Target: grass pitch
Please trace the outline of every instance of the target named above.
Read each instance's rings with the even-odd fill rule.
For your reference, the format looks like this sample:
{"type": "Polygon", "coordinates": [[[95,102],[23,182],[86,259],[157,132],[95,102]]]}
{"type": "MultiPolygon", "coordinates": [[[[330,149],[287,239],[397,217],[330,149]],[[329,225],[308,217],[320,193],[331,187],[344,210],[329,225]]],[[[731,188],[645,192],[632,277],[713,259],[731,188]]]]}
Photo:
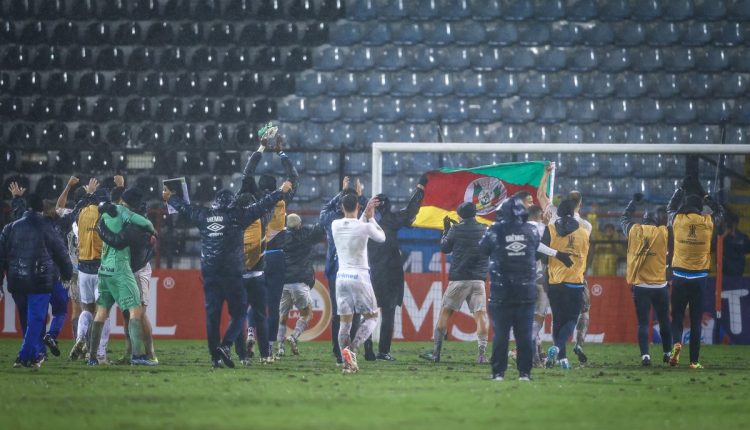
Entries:
{"type": "MultiPolygon", "coordinates": [[[[647,369],[640,366],[637,345],[588,345],[589,364],[566,371],[559,369],[534,369],[532,382],[518,382],[515,368],[508,371],[504,382],[489,381],[489,367],[475,364],[475,343],[447,342],[441,364],[423,362],[417,355],[431,347],[426,343],[395,343],[392,351],[398,362],[366,362],[360,357],[361,373],[343,376],[330,356],[330,343],[301,343],[301,357],[287,357],[271,365],[254,364],[248,368],[211,370],[203,341],[159,341],[156,346],[161,365],[155,368],[120,366],[89,368],[82,363],[53,357],[39,370],[10,368],[20,345],[20,340],[1,340],[0,345],[0,429],[299,429],[453,429],[466,430],[482,428],[535,429],[539,428],[604,429],[734,429],[744,427],[750,418],[747,402],[750,395],[750,346],[705,346],[702,351],[704,370],[690,371],[685,364],[673,369],[660,364],[660,354],[654,354],[655,365],[647,369]]],[[[121,340],[112,340],[113,358],[124,346],[121,340]]],[[[60,343],[65,354],[72,345],[70,341],[60,343]]],[[[687,362],[687,349],[682,358],[687,362]]]]}

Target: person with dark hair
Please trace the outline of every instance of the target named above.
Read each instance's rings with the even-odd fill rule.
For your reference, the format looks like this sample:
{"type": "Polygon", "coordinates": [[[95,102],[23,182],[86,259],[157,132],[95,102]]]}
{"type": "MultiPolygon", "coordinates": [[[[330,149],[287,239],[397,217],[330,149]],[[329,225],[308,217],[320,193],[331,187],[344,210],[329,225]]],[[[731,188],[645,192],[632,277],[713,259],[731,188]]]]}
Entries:
{"type": "Polygon", "coordinates": [[[674,344],[671,352],[670,365],[674,366],[678,365],[682,346],[683,322],[686,306],[690,307],[690,369],[703,369],[699,361],[702,326],[703,297],[706,287],[711,257],[711,244],[714,233],[714,227],[723,224],[723,208],[704,191],[696,177],[688,176],[683,181],[682,187],[676,190],[669,202],[667,209],[672,235],[672,258],[671,262],[672,276],[671,280],[672,286],[671,306],[672,312],[672,335],[674,344]],[[711,214],[704,213],[704,205],[710,208],[711,214]]]}
{"type": "Polygon", "coordinates": [[[261,138],[258,150],[252,153],[243,170],[242,186],[236,196],[240,202],[256,202],[276,190],[276,179],[273,175],[264,174],[259,177],[256,184],[255,172],[264,152],[269,148],[276,151],[286,171],[286,180],[292,184],[291,190],[283,195],[282,200],[278,201],[273,211],[260,218],[245,229],[243,237],[246,270],[243,276],[243,283],[247,291],[249,307],[247,312],[248,330],[241,333],[241,339],[235,344],[242,363],[249,363],[248,359],[254,355],[253,348],[257,337],[262,363],[269,363],[273,361],[272,345],[277,336],[280,300],[283,291],[284,261],[282,246],[287,208],[295,195],[299,182],[299,176],[295,167],[283,150],[283,138],[281,134],[275,134],[275,144],[270,147],[266,133],[271,125],[267,125],[257,132],[261,138]]]}
{"type": "Polygon", "coordinates": [[[750,238],[738,229],[739,218],[734,212],[727,212],[725,217],[726,221],[726,232],[724,238],[724,250],[723,254],[724,258],[723,265],[723,274],[728,277],[740,277],[744,275],[745,269],[745,256],[750,253],[750,238]]]}
{"type": "Polygon", "coordinates": [[[381,315],[381,322],[377,356],[373,350],[372,339],[368,339],[365,343],[365,359],[370,361],[374,360],[395,361],[390,352],[395,320],[396,308],[403,305],[404,287],[404,274],[402,257],[398,239],[398,231],[402,228],[411,226],[420,208],[424,195],[424,186],[428,183],[427,175],[423,174],[420,178],[416,187],[407,205],[400,210],[392,211],[390,199],[384,194],[378,194],[379,205],[376,209],[375,217],[386,236],[385,242],[381,243],[374,241],[368,242],[368,256],[370,260],[371,278],[381,315]]]}
{"type": "Polygon", "coordinates": [[[490,273],[491,277],[490,300],[494,328],[493,351],[491,360],[493,380],[503,381],[507,369],[509,337],[512,328],[517,345],[517,365],[520,381],[529,381],[531,377],[533,350],[532,328],[535,304],[537,297],[536,281],[537,277],[536,251],[541,240],[535,226],[527,222],[528,213],[522,200],[511,197],[502,203],[498,212],[497,220],[487,231],[478,243],[482,254],[490,257],[490,273]]]}
{"type": "Polygon", "coordinates": [[[280,303],[277,339],[279,346],[279,356],[285,355],[284,340],[288,343],[293,354],[299,355],[298,342],[299,338],[306,328],[309,321],[312,317],[312,301],[309,290],[315,285],[315,275],[312,263],[312,247],[325,237],[325,228],[318,223],[311,226],[302,224],[300,216],[296,214],[288,214],[287,219],[287,231],[284,237],[283,247],[285,260],[284,287],[280,303]],[[286,336],[288,314],[293,306],[299,310],[300,314],[292,335],[286,336]]]}
{"type": "Polygon", "coordinates": [[[358,196],[347,192],[340,201],[345,217],[333,221],[331,228],[339,259],[339,266],[336,276],[337,312],[340,317],[340,326],[338,335],[341,348],[341,356],[344,363],[343,373],[353,373],[359,370],[357,359],[358,349],[371,334],[377,324],[378,312],[378,304],[370,280],[367,243],[370,239],[383,243],[387,238],[375,219],[375,209],[380,202],[375,196],[369,201],[361,217],[357,218],[360,209],[358,196]],[[363,319],[353,339],[351,337],[351,329],[355,313],[362,315],[363,319]]]}
{"type": "Polygon", "coordinates": [[[488,323],[487,318],[485,281],[487,277],[489,260],[487,256],[481,254],[478,244],[484,235],[487,228],[476,220],[476,206],[471,202],[464,202],[458,206],[457,213],[461,221],[457,223],[449,217],[444,217],[444,227],[440,245],[441,252],[452,255],[448,287],[443,295],[440,312],[433,336],[433,351],[421,357],[437,363],[441,360],[442,345],[447,333],[448,319],[466,303],[475,320],[477,327],[478,350],[477,363],[487,364],[486,352],[488,337],[488,323]]]}
{"type": "Polygon", "coordinates": [[[208,346],[213,368],[219,368],[223,366],[234,367],[234,363],[231,358],[231,346],[238,338],[242,330],[247,309],[247,291],[243,285],[243,277],[245,258],[243,250],[243,233],[249,225],[272,211],[278,201],[283,198],[283,194],[292,190],[292,182],[286,181],[279,190],[273,192],[251,205],[238,205],[234,194],[228,190],[219,190],[210,208],[196,206],[189,204],[165,187],[163,191],[163,199],[198,228],[201,238],[201,271],[203,279],[206,304],[206,321],[208,346]],[[221,341],[220,337],[221,310],[226,300],[231,320],[221,341]]]}
{"type": "Polygon", "coordinates": [[[652,306],[656,313],[663,346],[663,363],[669,363],[672,346],[672,336],[669,317],[669,298],[667,282],[667,261],[669,234],[666,224],[666,217],[660,217],[658,211],[646,211],[641,222],[632,221],[637,205],[643,198],[643,194],[635,193],[620,219],[622,230],[628,239],[627,260],[627,281],[632,287],[638,325],[638,337],[642,366],[648,366],[652,363],[649,351],[649,325],[652,306]]]}
{"type": "MultiPolygon", "coordinates": [[[[154,255],[154,248],[156,241],[156,233],[148,229],[144,225],[126,220],[120,232],[116,233],[109,228],[102,217],[97,224],[97,231],[105,244],[118,250],[129,248],[130,267],[133,273],[140,295],[140,305],[144,308],[140,320],[144,353],[148,362],[159,363],[154,351],[152,328],[145,310],[149,302],[149,294],[152,271],[150,261],[154,255]]],[[[142,211],[143,197],[141,192],[136,188],[128,188],[117,194],[113,193],[113,197],[120,197],[114,202],[140,215],[145,215],[142,211]]],[[[123,364],[130,363],[133,349],[132,340],[129,334],[129,324],[131,316],[127,309],[122,309],[126,338],[126,355],[118,361],[123,364]]]]}
{"type": "Polygon", "coordinates": [[[589,246],[589,232],[582,228],[575,216],[575,210],[577,203],[573,200],[565,199],[560,204],[557,210],[558,219],[548,225],[542,238],[544,244],[556,250],[570,254],[573,264],[568,267],[561,261],[553,260],[548,262],[549,292],[549,299],[553,317],[553,335],[554,345],[549,347],[545,367],[552,367],[558,364],[564,369],[569,369],[570,365],[566,353],[566,343],[574,330],[583,305],[583,293],[585,281],[584,277],[589,246]]]}
{"type": "Polygon", "coordinates": [[[71,279],[73,269],[63,242],[59,234],[50,223],[44,221],[42,213],[44,206],[42,198],[35,194],[28,194],[27,199],[27,210],[20,219],[5,226],[0,234],[0,284],[7,277],[8,289],[17,305],[24,308],[20,315],[25,316],[24,340],[13,367],[40,367],[46,356],[42,335],[53,288],[58,276],[64,280],[71,279]]]}
{"type": "MultiPolygon", "coordinates": [[[[342,191],[325,204],[320,213],[319,223],[326,229],[327,247],[325,274],[327,279],[332,308],[331,330],[332,332],[332,351],[338,365],[343,365],[338,336],[340,325],[340,319],[337,308],[336,281],[336,275],[339,261],[336,246],[334,241],[331,227],[334,220],[341,219],[344,215],[341,204],[343,197],[349,194],[357,197],[360,208],[364,208],[367,204],[367,199],[362,195],[364,187],[358,178],[353,186],[356,188],[350,188],[350,179],[347,175],[343,180],[342,187],[342,191]]],[[[351,338],[355,335],[359,321],[356,314],[352,321],[352,326],[350,334],[351,338]]]]}

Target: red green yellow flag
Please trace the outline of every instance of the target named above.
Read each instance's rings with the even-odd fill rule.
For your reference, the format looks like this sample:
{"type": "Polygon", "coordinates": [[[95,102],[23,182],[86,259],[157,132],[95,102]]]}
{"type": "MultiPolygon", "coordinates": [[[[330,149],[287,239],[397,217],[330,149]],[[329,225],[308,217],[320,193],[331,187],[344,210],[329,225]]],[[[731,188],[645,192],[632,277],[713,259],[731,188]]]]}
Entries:
{"type": "Polygon", "coordinates": [[[458,221],[456,210],[462,202],[473,202],[477,208],[477,221],[490,225],[495,219],[495,211],[504,200],[520,191],[530,191],[536,203],[536,194],[548,161],[532,161],[526,162],[506,163],[459,169],[445,168],[428,172],[428,182],[425,188],[425,196],[413,226],[425,228],[443,229],[443,220],[446,215],[458,221]]]}

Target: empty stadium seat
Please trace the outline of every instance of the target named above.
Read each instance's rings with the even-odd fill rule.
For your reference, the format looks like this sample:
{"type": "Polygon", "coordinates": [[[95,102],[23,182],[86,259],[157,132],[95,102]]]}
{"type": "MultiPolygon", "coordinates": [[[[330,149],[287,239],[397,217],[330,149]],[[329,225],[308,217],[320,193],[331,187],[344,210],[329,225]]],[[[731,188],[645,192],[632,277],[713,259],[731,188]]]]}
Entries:
{"type": "Polygon", "coordinates": [[[543,97],[549,94],[550,90],[547,80],[547,75],[545,74],[532,72],[525,75],[525,76],[521,81],[519,89],[519,95],[523,97],[529,97],[534,98],[543,97]]]}
{"type": "Polygon", "coordinates": [[[488,25],[485,37],[488,44],[495,46],[508,46],[517,42],[519,37],[517,25],[512,22],[493,22],[492,24],[488,25]]]}
{"type": "Polygon", "coordinates": [[[598,10],[597,3],[593,0],[573,0],[568,2],[566,9],[566,17],[572,21],[581,21],[583,22],[590,21],[598,17],[598,10]]]}
{"type": "Polygon", "coordinates": [[[127,96],[135,94],[137,90],[137,78],[134,73],[124,72],[119,72],[113,76],[109,88],[109,93],[116,96],[127,96]]]}
{"type": "MultiPolygon", "coordinates": [[[[164,132],[162,126],[155,124],[145,124],[133,133],[134,143],[133,147],[148,149],[161,147],[164,139],[164,132]]],[[[160,171],[156,170],[160,173],[166,173],[160,171]]]]}
{"type": "Polygon", "coordinates": [[[313,58],[314,69],[321,71],[331,71],[339,69],[343,66],[344,60],[343,51],[337,47],[325,47],[314,51],[313,58]]]}
{"type": "Polygon", "coordinates": [[[62,57],[61,55],[62,49],[52,46],[40,46],[34,53],[33,58],[30,64],[31,68],[38,70],[54,69],[61,68],[62,62],[62,57]]]}
{"type": "Polygon", "coordinates": [[[358,86],[359,93],[365,96],[380,96],[389,93],[391,88],[390,77],[387,73],[370,73],[359,79],[358,86]]]}
{"type": "Polygon", "coordinates": [[[329,27],[327,23],[321,22],[310,22],[302,32],[301,43],[310,46],[316,46],[327,42],[329,37],[329,27]]]}
{"type": "Polygon", "coordinates": [[[501,51],[499,48],[491,47],[479,47],[474,50],[470,56],[471,66],[475,71],[493,71],[502,68],[503,63],[503,59],[501,51]]]}
{"type": "Polygon", "coordinates": [[[480,25],[457,25],[455,30],[456,34],[456,43],[459,45],[465,45],[469,46],[478,45],[485,43],[487,36],[484,26],[480,25]]]}
{"type": "Polygon", "coordinates": [[[535,0],[534,5],[534,15],[536,19],[543,21],[555,21],[562,20],[566,15],[566,3],[561,0],[535,0]]]}
{"type": "Polygon", "coordinates": [[[205,95],[212,97],[230,95],[234,93],[234,83],[231,75],[227,73],[214,73],[216,74],[209,75],[206,82],[204,91],[205,95]]]}
{"type": "Polygon", "coordinates": [[[127,63],[127,69],[135,71],[143,71],[153,69],[156,61],[156,55],[153,48],[139,47],[130,52],[127,63]]]}
{"type": "Polygon", "coordinates": [[[283,60],[285,70],[291,72],[298,72],[312,68],[312,54],[310,50],[305,48],[295,47],[286,52],[286,55],[283,60]]]}
{"type": "Polygon", "coordinates": [[[599,119],[599,103],[592,100],[576,100],[570,102],[566,110],[569,113],[568,118],[568,122],[575,124],[585,124],[595,122],[599,119]]]}
{"type": "Polygon", "coordinates": [[[424,42],[429,45],[436,46],[442,46],[453,43],[455,39],[452,29],[454,25],[450,23],[434,22],[427,25],[425,31],[425,35],[424,42]]]}
{"type": "Polygon", "coordinates": [[[79,40],[78,34],[79,32],[78,26],[74,23],[70,21],[59,23],[54,27],[51,40],[54,41],[54,45],[75,45],[79,40]]]}
{"type": "Polygon", "coordinates": [[[40,94],[43,87],[42,75],[37,72],[23,72],[16,75],[16,79],[13,88],[13,93],[17,95],[26,96],[34,94],[40,94]]]}
{"type": "Polygon", "coordinates": [[[682,30],[677,24],[673,23],[663,24],[665,23],[659,23],[657,24],[650,24],[648,32],[648,44],[651,46],[667,46],[676,44],[680,42],[682,30]]]}
{"type": "Polygon", "coordinates": [[[503,0],[502,4],[503,18],[513,21],[522,21],[531,18],[534,12],[534,6],[531,0],[503,0]]]}
{"type": "Polygon", "coordinates": [[[664,5],[662,11],[661,18],[667,21],[682,21],[692,19],[694,12],[694,0],[668,0],[664,5]]]}
{"type": "Polygon", "coordinates": [[[614,32],[608,23],[602,22],[583,29],[582,41],[589,46],[609,46],[614,42],[615,38],[614,32]]]}
{"type": "Polygon", "coordinates": [[[263,75],[257,73],[245,72],[241,77],[237,85],[237,94],[243,96],[256,96],[264,90],[265,86],[263,75]]]}
{"type": "MultiPolygon", "coordinates": [[[[124,68],[125,57],[123,52],[120,48],[114,47],[107,47],[100,50],[96,59],[96,68],[102,70],[120,70],[124,68]]],[[[70,52],[66,61],[66,67],[73,69],[80,69],[89,68],[92,62],[92,56],[86,47],[74,49],[70,52]]]]}
{"type": "Polygon", "coordinates": [[[174,96],[183,97],[201,94],[201,84],[199,75],[195,73],[182,73],[176,77],[173,93],[174,92],[174,96]]]}
{"type": "MultiPolygon", "coordinates": [[[[404,23],[392,25],[389,34],[391,42],[397,45],[414,45],[423,42],[425,36],[423,33],[423,26],[417,23],[404,22],[404,23]]],[[[377,36],[380,34],[376,33],[374,34],[377,36]]],[[[382,42],[387,42],[387,39],[382,42]]],[[[383,39],[385,38],[381,35],[383,39]]]]}
{"type": "Polygon", "coordinates": [[[405,67],[408,61],[404,54],[404,48],[390,45],[374,51],[375,56],[375,66],[378,70],[387,71],[393,71],[401,69],[405,67]]]}
{"type": "MultiPolygon", "coordinates": [[[[113,42],[118,45],[137,45],[141,43],[143,39],[141,27],[138,23],[133,22],[129,23],[124,23],[119,26],[118,27],[114,35],[113,42]]],[[[122,3],[120,2],[111,2],[114,3],[122,3]]]]}
{"type": "Polygon", "coordinates": [[[283,101],[279,106],[278,112],[279,116],[279,120],[287,122],[297,122],[308,118],[307,102],[305,98],[287,97],[283,101]]]}
{"type": "Polygon", "coordinates": [[[165,95],[170,93],[169,75],[158,72],[153,72],[142,76],[140,88],[140,93],[143,95],[150,96],[165,95]]]}
{"type": "Polygon", "coordinates": [[[39,97],[32,101],[27,118],[33,121],[42,121],[52,119],[55,117],[56,113],[55,107],[56,103],[53,99],[46,97],[39,97]]]}

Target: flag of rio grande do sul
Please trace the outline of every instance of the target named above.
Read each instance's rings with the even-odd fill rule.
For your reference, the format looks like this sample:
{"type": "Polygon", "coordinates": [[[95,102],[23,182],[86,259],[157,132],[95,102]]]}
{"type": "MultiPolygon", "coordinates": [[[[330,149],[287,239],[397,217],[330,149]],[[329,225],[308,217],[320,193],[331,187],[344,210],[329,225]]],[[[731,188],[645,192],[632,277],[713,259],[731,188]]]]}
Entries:
{"type": "Polygon", "coordinates": [[[536,203],[536,194],[548,161],[533,161],[499,164],[457,169],[445,168],[439,170],[428,172],[428,182],[425,188],[425,196],[413,226],[425,228],[442,229],[444,216],[449,216],[455,220],[459,219],[456,210],[462,202],[473,202],[477,207],[477,221],[487,224],[494,222],[496,210],[505,199],[520,191],[530,191],[536,203]]]}

